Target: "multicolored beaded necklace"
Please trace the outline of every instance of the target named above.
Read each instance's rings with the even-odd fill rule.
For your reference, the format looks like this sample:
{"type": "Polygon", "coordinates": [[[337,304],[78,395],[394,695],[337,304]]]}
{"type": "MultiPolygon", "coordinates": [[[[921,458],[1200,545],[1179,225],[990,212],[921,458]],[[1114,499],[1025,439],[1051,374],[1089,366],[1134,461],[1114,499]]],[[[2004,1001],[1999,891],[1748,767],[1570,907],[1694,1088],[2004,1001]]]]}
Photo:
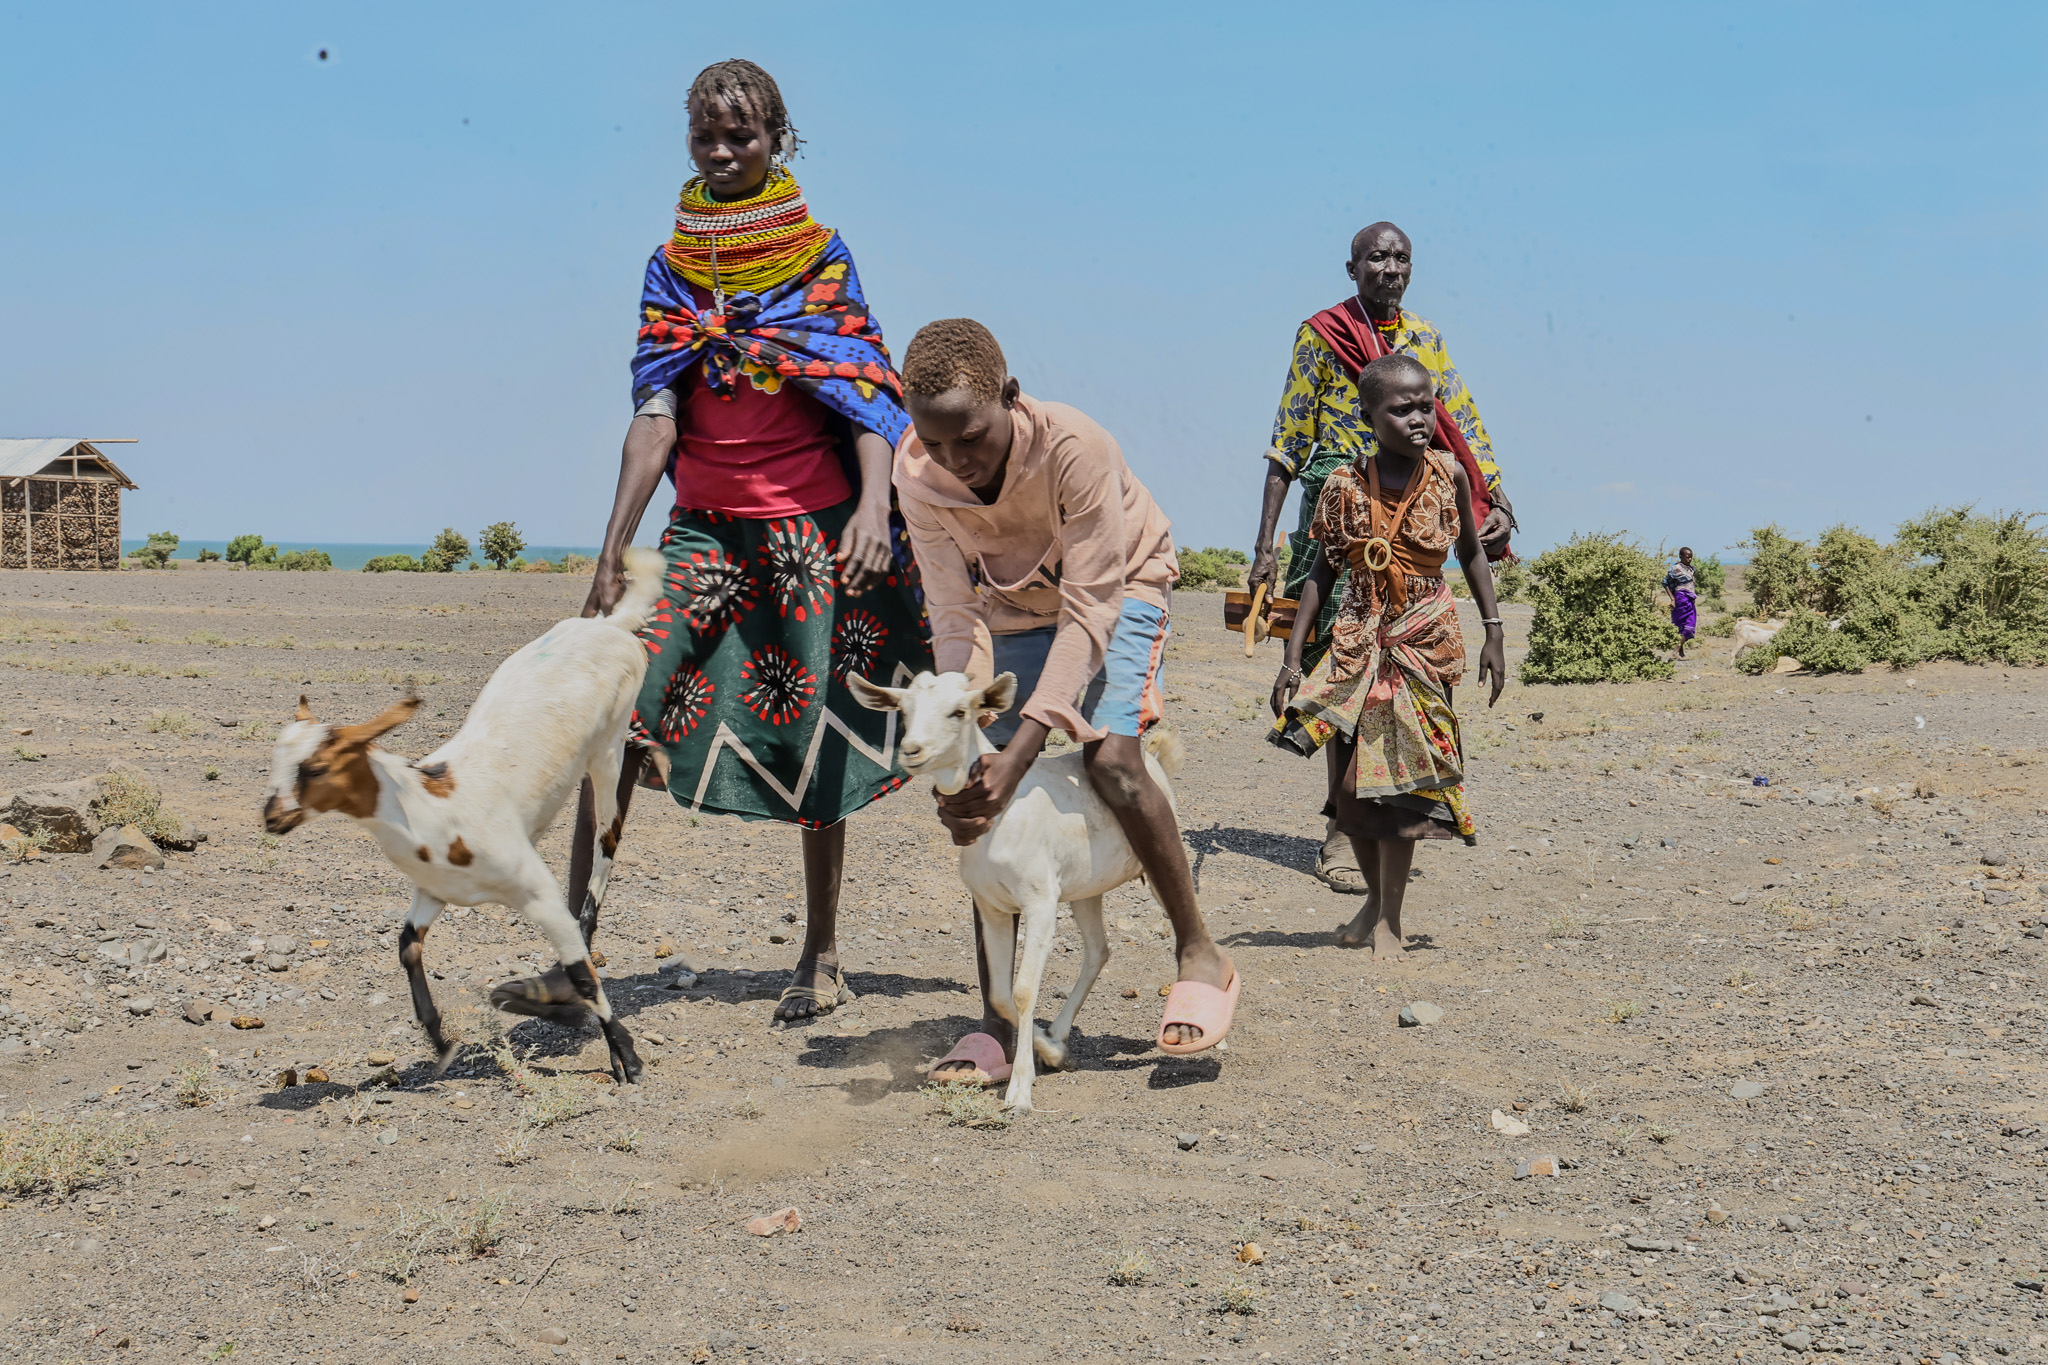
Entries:
{"type": "Polygon", "coordinates": [[[759,292],[795,277],[813,262],[829,243],[832,233],[813,220],[796,179],[786,168],[774,168],[758,193],[743,200],[719,201],[711,197],[701,177],[694,177],[681,189],[674,234],[664,253],[671,268],[690,282],[723,293],[729,289],[759,292]]]}

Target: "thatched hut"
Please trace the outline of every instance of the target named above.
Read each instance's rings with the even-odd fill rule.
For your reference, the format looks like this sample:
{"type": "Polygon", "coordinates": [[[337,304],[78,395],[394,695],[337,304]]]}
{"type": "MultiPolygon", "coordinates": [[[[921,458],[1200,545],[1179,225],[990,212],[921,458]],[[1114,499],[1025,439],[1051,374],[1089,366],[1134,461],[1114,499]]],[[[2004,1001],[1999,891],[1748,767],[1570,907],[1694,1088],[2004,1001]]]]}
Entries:
{"type": "Polygon", "coordinates": [[[102,444],[133,443],[133,438],[97,441],[72,438],[0,439],[0,569],[117,570],[121,565],[121,492],[138,486],[97,448],[102,444]]]}

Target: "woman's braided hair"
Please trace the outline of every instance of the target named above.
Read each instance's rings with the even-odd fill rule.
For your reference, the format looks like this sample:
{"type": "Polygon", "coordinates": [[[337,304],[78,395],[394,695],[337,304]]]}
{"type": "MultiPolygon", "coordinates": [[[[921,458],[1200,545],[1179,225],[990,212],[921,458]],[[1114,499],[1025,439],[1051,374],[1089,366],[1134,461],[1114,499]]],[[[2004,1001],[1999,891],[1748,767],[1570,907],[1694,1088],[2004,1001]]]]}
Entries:
{"type": "Polygon", "coordinates": [[[951,318],[930,322],[916,333],[905,352],[901,373],[906,392],[930,398],[955,388],[965,388],[978,402],[991,403],[999,400],[1009,376],[1006,360],[997,341],[985,326],[970,318],[951,318]]]}
{"type": "Polygon", "coordinates": [[[762,67],[748,60],[735,58],[715,63],[703,69],[694,80],[689,92],[691,102],[719,101],[735,109],[743,108],[761,119],[774,145],[777,159],[785,162],[796,156],[803,142],[789,116],[777,83],[762,67]]]}

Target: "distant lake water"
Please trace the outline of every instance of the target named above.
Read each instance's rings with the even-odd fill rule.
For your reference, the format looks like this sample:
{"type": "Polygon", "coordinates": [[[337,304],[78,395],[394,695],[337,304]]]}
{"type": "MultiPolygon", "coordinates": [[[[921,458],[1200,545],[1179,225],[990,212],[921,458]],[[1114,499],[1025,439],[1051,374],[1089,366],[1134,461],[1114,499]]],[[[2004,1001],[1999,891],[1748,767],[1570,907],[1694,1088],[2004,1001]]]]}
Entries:
{"type": "MultiPolygon", "coordinates": [[[[335,570],[360,570],[369,559],[386,555],[409,554],[417,558],[429,547],[425,544],[382,544],[276,541],[279,552],[318,548],[330,554],[335,570]]],[[[521,553],[529,563],[542,558],[556,563],[566,554],[575,553],[595,558],[598,546],[529,545],[521,553]]],[[[199,550],[205,548],[224,554],[228,541],[181,539],[173,561],[194,561],[199,550]]],[[[123,539],[123,553],[145,546],[147,539],[123,539]]]]}

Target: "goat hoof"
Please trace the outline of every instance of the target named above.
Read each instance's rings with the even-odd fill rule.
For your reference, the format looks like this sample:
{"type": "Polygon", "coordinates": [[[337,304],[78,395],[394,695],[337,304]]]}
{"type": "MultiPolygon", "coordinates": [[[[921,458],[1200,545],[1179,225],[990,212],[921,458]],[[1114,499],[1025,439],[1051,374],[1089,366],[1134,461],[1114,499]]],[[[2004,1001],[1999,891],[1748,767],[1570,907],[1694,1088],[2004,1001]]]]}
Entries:
{"type": "Polygon", "coordinates": [[[460,1051],[460,1045],[453,1041],[437,1041],[435,1045],[436,1051],[436,1058],[430,1073],[433,1079],[438,1079],[444,1075],[460,1051]]]}
{"type": "Polygon", "coordinates": [[[581,1021],[588,1009],[563,968],[559,966],[537,977],[519,978],[501,983],[492,989],[491,1002],[494,1007],[506,1012],[568,1023],[581,1021]]]}
{"type": "Polygon", "coordinates": [[[605,1031],[614,1079],[621,1085],[639,1083],[644,1071],[644,1065],[634,1048],[630,1036],[623,1027],[614,1023],[606,1023],[605,1031]]]}
{"type": "Polygon", "coordinates": [[[1034,1031],[1033,1042],[1035,1055],[1044,1069],[1054,1071],[1065,1070],[1069,1056],[1069,1049],[1064,1043],[1056,1043],[1041,1031],[1034,1031]]]}

